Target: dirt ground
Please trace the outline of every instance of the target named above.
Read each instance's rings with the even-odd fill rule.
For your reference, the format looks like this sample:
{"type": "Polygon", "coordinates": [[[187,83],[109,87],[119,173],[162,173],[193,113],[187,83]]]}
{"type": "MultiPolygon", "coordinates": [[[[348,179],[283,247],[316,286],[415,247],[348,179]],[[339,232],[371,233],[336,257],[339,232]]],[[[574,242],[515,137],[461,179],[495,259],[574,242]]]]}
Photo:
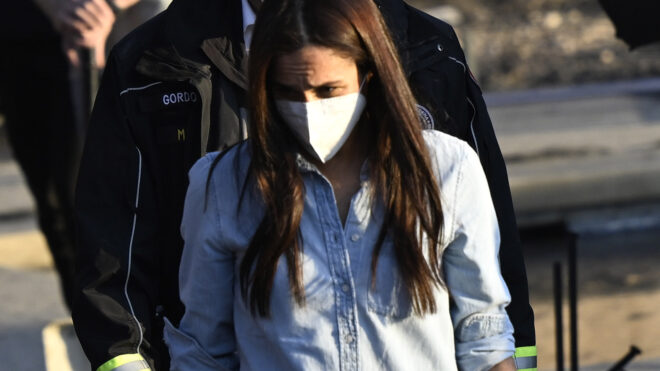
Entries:
{"type": "MultiPolygon", "coordinates": [[[[642,349],[643,353],[633,361],[660,359],[660,338],[658,334],[660,327],[660,312],[656,309],[660,301],[660,290],[652,292],[619,294],[599,297],[588,297],[579,301],[578,313],[579,325],[578,329],[579,361],[582,366],[606,364],[612,365],[626,354],[632,344],[642,349]]],[[[539,361],[538,365],[540,370],[555,370],[555,336],[554,311],[552,302],[532,300],[536,318],[537,343],[539,354],[539,361]]],[[[567,366],[569,361],[568,328],[568,308],[565,304],[564,311],[565,326],[564,355],[567,366]]]]}
{"type": "Polygon", "coordinates": [[[452,22],[462,41],[470,65],[485,91],[495,91],[587,83],[660,76],[660,44],[643,47],[631,52],[624,42],[616,38],[614,27],[596,0],[414,0],[408,2],[417,7],[451,6],[454,11],[452,22]]]}
{"type": "MultiPolygon", "coordinates": [[[[620,233],[616,235],[582,236],[578,243],[578,329],[579,361],[581,366],[596,365],[612,365],[626,354],[633,344],[643,351],[634,361],[660,360],[660,312],[657,308],[660,303],[660,250],[660,231],[620,233]]],[[[540,370],[555,370],[555,319],[553,297],[552,265],[555,261],[562,263],[563,279],[564,358],[567,364],[569,359],[567,269],[567,258],[566,242],[557,236],[561,233],[551,230],[524,231],[523,237],[532,305],[535,311],[540,370]]]]}

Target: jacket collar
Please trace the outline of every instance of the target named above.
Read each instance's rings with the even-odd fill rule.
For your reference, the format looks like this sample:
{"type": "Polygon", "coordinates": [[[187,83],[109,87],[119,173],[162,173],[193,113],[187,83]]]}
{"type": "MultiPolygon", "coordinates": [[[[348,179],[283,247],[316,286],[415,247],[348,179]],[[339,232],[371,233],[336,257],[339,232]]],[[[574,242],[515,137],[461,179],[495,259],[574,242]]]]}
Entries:
{"type": "MultiPolygon", "coordinates": [[[[181,56],[199,63],[212,63],[231,81],[243,89],[247,89],[247,54],[243,37],[241,2],[236,0],[174,0],[167,10],[168,17],[167,28],[168,38],[181,56]]],[[[374,0],[381,12],[393,36],[395,42],[399,50],[405,49],[407,44],[408,10],[405,3],[401,0],[374,0]]]]}
{"type": "Polygon", "coordinates": [[[167,10],[167,30],[168,38],[176,50],[182,57],[198,63],[206,64],[211,63],[216,67],[230,80],[244,89],[246,88],[247,56],[243,38],[241,1],[233,0],[174,0],[167,10]]]}
{"type": "Polygon", "coordinates": [[[408,10],[406,4],[401,0],[373,0],[381,12],[398,48],[400,49],[405,47],[407,43],[408,17],[408,10]]]}

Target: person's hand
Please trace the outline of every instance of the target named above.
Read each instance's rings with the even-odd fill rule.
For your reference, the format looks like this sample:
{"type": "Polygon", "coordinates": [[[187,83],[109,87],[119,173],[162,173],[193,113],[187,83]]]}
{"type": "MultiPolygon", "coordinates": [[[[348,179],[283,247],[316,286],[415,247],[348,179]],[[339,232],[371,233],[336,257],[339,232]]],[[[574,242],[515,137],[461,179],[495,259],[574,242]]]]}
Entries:
{"type": "Polygon", "coordinates": [[[516,367],[513,358],[507,358],[496,365],[489,370],[491,371],[516,371],[516,367]]]}
{"type": "Polygon", "coordinates": [[[115,21],[115,16],[112,10],[105,0],[70,0],[64,4],[56,15],[54,22],[55,27],[61,34],[64,51],[71,63],[75,66],[79,65],[77,49],[82,48],[94,48],[96,65],[102,68],[105,64],[105,47],[106,41],[115,21]]]}
{"type": "Polygon", "coordinates": [[[126,9],[136,4],[140,0],[114,0],[114,2],[115,6],[119,9],[126,9]]]}

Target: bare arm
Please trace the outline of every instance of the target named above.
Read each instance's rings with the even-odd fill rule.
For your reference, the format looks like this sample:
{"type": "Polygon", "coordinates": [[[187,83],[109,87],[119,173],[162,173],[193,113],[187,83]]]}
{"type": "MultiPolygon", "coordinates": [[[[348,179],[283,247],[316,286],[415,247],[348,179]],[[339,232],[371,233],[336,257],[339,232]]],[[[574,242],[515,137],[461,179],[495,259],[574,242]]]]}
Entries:
{"type": "Polygon", "coordinates": [[[126,9],[136,4],[139,0],[114,0],[113,3],[120,9],[126,9]]]}

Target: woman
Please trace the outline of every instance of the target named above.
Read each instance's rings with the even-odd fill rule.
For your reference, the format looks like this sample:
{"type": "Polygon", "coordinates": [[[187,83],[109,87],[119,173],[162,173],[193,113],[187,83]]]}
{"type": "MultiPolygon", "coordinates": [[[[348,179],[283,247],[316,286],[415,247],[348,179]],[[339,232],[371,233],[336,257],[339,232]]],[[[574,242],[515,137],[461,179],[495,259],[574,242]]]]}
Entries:
{"type": "Polygon", "coordinates": [[[251,113],[251,139],[220,155],[208,155],[192,168],[182,226],[185,245],[180,271],[181,296],[187,310],[177,330],[168,323],[165,335],[172,358],[172,369],[190,370],[219,369],[323,369],[462,370],[514,369],[512,328],[504,309],[510,298],[497,266],[498,228],[485,179],[476,155],[466,144],[438,132],[421,132],[416,106],[383,21],[371,0],[266,0],[260,10],[251,45],[249,70],[251,113]]]}

